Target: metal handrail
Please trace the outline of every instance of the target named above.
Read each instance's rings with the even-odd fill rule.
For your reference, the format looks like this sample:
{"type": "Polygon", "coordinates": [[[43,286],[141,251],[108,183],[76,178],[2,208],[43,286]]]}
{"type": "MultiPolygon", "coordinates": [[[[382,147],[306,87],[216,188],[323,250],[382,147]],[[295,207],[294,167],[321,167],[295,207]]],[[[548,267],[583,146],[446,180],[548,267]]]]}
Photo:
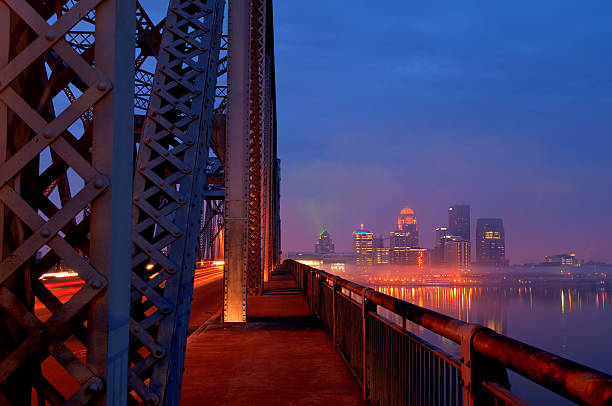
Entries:
{"type": "MultiPolygon", "coordinates": [[[[328,285],[341,287],[361,297],[363,306],[368,302],[388,310],[397,315],[438,334],[462,346],[462,354],[467,353],[463,348],[467,342],[468,351],[473,351],[479,356],[499,364],[560,395],[577,403],[589,405],[612,405],[612,376],[500,334],[481,325],[465,322],[393,297],[358,284],[321,270],[310,267],[292,260],[288,260],[284,263],[290,268],[300,268],[319,278],[325,279],[328,285]]],[[[461,361],[464,365],[467,361],[462,357],[461,361]]],[[[471,364],[466,368],[475,368],[471,364]]]]}

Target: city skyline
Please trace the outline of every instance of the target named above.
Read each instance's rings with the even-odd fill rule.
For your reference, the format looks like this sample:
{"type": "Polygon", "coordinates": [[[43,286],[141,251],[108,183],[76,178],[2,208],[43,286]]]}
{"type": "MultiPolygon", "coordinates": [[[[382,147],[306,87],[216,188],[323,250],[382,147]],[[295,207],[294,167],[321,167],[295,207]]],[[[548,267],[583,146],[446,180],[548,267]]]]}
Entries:
{"type": "Polygon", "coordinates": [[[378,234],[391,230],[397,213],[406,203],[417,212],[420,222],[420,240],[432,244],[435,226],[446,224],[446,210],[451,203],[466,202],[472,205],[472,218],[503,217],[508,240],[507,253],[512,263],[536,262],[548,253],[575,252],[578,257],[612,262],[609,203],[612,199],[612,175],[610,169],[612,115],[610,111],[612,56],[607,50],[612,42],[611,3],[602,1],[583,3],[520,0],[505,3],[459,2],[415,3],[393,0],[374,10],[369,3],[356,2],[349,8],[334,2],[297,3],[279,2],[274,12],[277,31],[277,93],[279,101],[279,153],[283,173],[282,196],[283,252],[311,247],[311,235],[326,227],[335,238],[336,250],[350,251],[350,232],[362,222],[378,234]],[[313,29],[331,32],[324,38],[310,35],[313,29]]]}
{"type": "MultiPolygon", "coordinates": [[[[464,241],[468,243],[468,257],[473,264],[504,266],[511,264],[520,264],[516,262],[512,262],[506,251],[507,242],[502,218],[475,218],[467,228],[471,228],[470,238],[466,240],[464,235],[453,234],[451,224],[455,219],[450,213],[459,206],[467,207],[467,211],[460,215],[470,217],[470,205],[460,204],[458,205],[450,205],[448,209],[448,224],[438,225],[433,228],[434,239],[431,244],[424,243],[410,244],[406,245],[413,248],[423,248],[429,251],[430,261],[435,261],[436,249],[439,245],[440,237],[445,235],[453,240],[464,241]],[[489,249],[494,251],[484,254],[481,238],[496,238],[502,241],[489,249]],[[484,255],[501,255],[497,260],[486,262],[484,255]],[[486,231],[494,235],[485,237],[486,231]],[[474,247],[469,255],[470,245],[474,247]],[[470,227],[472,222],[476,227],[470,227]]],[[[361,253],[360,243],[355,241],[355,236],[366,233],[370,241],[367,249],[369,254],[376,256],[376,248],[384,248],[393,251],[395,233],[404,229],[406,224],[417,225],[418,221],[415,211],[406,205],[401,211],[397,221],[397,226],[389,232],[390,237],[386,237],[387,232],[372,231],[363,223],[351,231],[351,246],[347,249],[340,249],[336,252],[346,252],[361,253]],[[386,239],[390,242],[385,243],[386,239]]],[[[542,263],[542,258],[546,258],[545,263],[550,257],[559,256],[576,257],[575,251],[564,251],[541,253],[536,260],[523,263],[542,263]]],[[[314,253],[326,253],[319,250],[318,246],[324,238],[331,243],[331,234],[326,227],[323,231],[319,233],[319,239],[315,246],[314,253]]],[[[601,260],[596,258],[582,259],[584,262],[601,260]]],[[[421,227],[414,229],[418,233],[421,227]]],[[[402,242],[398,244],[404,246],[406,242],[402,242]]],[[[465,229],[465,225],[460,229],[465,229]]]]}

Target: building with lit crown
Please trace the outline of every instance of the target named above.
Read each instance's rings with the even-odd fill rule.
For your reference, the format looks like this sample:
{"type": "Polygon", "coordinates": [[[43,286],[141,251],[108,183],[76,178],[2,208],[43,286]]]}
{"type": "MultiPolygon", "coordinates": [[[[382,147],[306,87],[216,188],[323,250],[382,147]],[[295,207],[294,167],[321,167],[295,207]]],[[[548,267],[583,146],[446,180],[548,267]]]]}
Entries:
{"type": "Polygon", "coordinates": [[[374,262],[374,242],[373,233],[365,229],[363,223],[360,229],[353,232],[353,252],[358,254],[357,261],[357,265],[372,265],[374,262]]]}
{"type": "Polygon", "coordinates": [[[414,247],[418,247],[419,245],[418,225],[415,213],[411,208],[405,206],[401,211],[397,221],[397,230],[396,234],[402,234],[402,238],[405,238],[405,242],[407,246],[414,247]]]}
{"type": "Polygon", "coordinates": [[[410,208],[405,206],[401,211],[397,221],[397,231],[390,231],[389,256],[390,264],[399,264],[412,265],[416,264],[414,256],[410,249],[418,248],[419,245],[417,220],[414,211],[410,208]]]}
{"type": "Polygon", "coordinates": [[[329,233],[325,230],[320,233],[319,239],[315,245],[315,253],[327,254],[335,252],[335,247],[333,243],[329,233]]]}
{"type": "Polygon", "coordinates": [[[476,233],[476,262],[483,265],[500,266],[507,266],[507,262],[505,254],[505,236],[502,218],[484,218],[477,220],[476,233]]]}

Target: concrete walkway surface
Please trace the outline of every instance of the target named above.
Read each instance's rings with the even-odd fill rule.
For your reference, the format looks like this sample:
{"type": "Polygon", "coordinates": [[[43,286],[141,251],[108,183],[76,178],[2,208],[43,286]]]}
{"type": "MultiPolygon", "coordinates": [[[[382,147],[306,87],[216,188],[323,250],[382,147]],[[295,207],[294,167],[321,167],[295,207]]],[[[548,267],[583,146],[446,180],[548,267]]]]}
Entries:
{"type": "Polygon", "coordinates": [[[264,285],[264,295],[248,298],[248,322],[244,324],[221,324],[219,319],[211,320],[189,337],[186,355],[186,368],[183,379],[181,405],[366,405],[361,396],[361,390],[347,366],[333,347],[327,334],[320,328],[302,296],[294,279],[286,268],[279,268],[273,274],[270,281],[264,285]]]}

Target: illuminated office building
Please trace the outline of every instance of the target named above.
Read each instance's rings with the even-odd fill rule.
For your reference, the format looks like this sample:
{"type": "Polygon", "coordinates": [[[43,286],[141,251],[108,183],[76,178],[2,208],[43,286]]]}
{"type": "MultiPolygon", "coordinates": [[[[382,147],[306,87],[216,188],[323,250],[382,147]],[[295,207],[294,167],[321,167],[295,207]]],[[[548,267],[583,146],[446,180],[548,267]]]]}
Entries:
{"type": "Polygon", "coordinates": [[[405,207],[401,211],[397,221],[398,228],[396,234],[401,234],[404,236],[398,238],[405,238],[405,246],[415,247],[419,247],[418,227],[417,220],[414,212],[410,207],[405,207]]]}
{"type": "Polygon", "coordinates": [[[470,234],[470,206],[466,204],[457,204],[449,207],[448,211],[449,221],[448,230],[450,235],[462,237],[461,238],[466,241],[471,241],[470,234]]]}
{"type": "Polygon", "coordinates": [[[335,252],[335,247],[329,234],[325,229],[320,235],[319,239],[315,245],[315,253],[327,254],[335,252]]]}
{"type": "Polygon", "coordinates": [[[373,248],[374,252],[374,264],[389,264],[389,248],[384,246],[384,241],[383,236],[379,236],[381,237],[374,238],[374,244],[373,248]]]}
{"type": "Polygon", "coordinates": [[[470,242],[465,240],[460,236],[443,236],[444,244],[443,243],[444,263],[447,265],[464,269],[468,268],[470,265],[471,252],[470,254],[470,242]]]}
{"type": "Polygon", "coordinates": [[[477,219],[476,236],[476,260],[479,264],[497,266],[507,266],[507,261],[505,255],[505,237],[503,223],[502,219],[496,218],[477,219]]]}
{"type": "Polygon", "coordinates": [[[353,234],[353,252],[358,254],[357,261],[357,265],[372,265],[374,262],[373,233],[365,229],[362,223],[360,230],[354,231],[353,234]]]}
{"type": "Polygon", "coordinates": [[[390,263],[395,264],[412,264],[412,260],[410,250],[412,248],[416,248],[419,246],[418,235],[418,226],[416,217],[414,212],[411,208],[405,207],[401,211],[397,221],[397,230],[390,232],[390,238],[389,251],[390,263]]]}

